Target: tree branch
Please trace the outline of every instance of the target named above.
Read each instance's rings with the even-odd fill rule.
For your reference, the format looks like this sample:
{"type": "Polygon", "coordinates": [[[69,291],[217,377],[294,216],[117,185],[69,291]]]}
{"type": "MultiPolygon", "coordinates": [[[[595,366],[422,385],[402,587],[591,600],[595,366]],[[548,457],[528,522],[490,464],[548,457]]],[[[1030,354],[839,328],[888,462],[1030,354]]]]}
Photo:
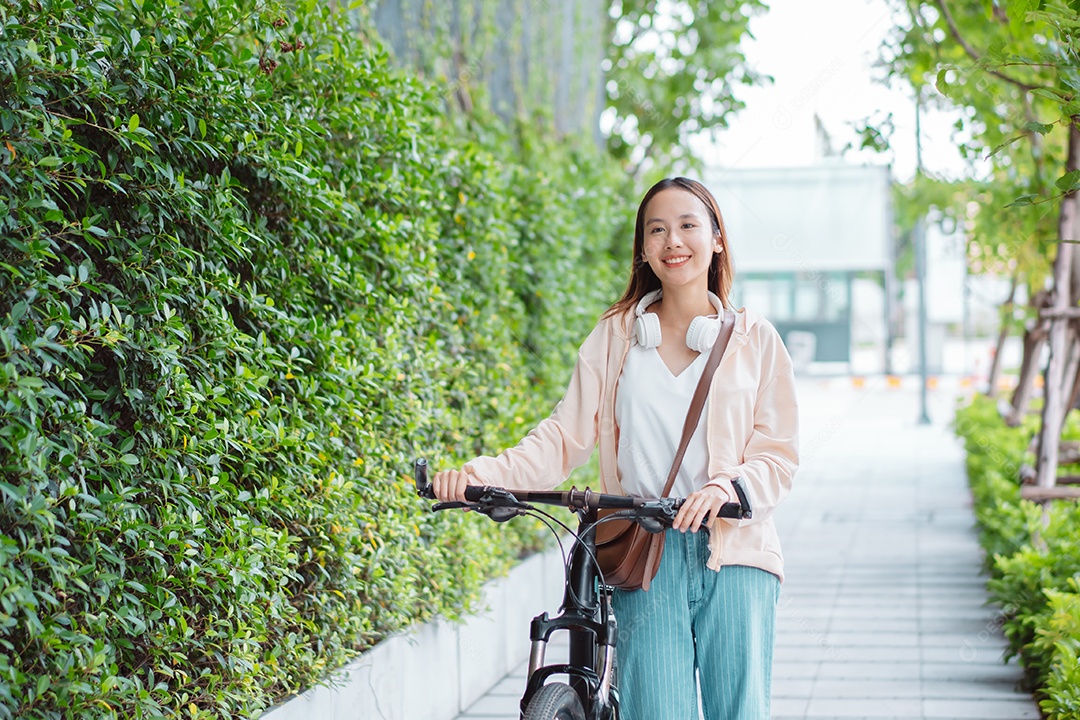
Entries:
{"type": "MultiPolygon", "coordinates": [[[[981,61],[982,57],[961,35],[957,26],[944,0],[937,0],[937,4],[954,38],[962,48],[975,62],[981,61]]],[[[998,71],[990,68],[984,68],[991,74],[1026,91],[1037,89],[1043,86],[1029,84],[998,71]]]]}
{"type": "MultiPolygon", "coordinates": [[[[1031,144],[1030,147],[1033,161],[1035,168],[1035,182],[1039,192],[1041,193],[1046,189],[1044,168],[1045,160],[1043,156],[1043,138],[1039,133],[1033,132],[1029,135],[1031,144]]],[[[1028,95],[1026,93],[1021,96],[1025,117],[1028,122],[1036,122],[1034,112],[1028,95]]]]}

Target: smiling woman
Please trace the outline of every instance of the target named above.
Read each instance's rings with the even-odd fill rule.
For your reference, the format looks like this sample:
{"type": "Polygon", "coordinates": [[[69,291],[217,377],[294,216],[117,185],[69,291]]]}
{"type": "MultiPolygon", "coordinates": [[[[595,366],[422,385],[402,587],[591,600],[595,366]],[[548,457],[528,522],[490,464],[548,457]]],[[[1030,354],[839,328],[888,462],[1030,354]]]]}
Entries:
{"type": "Polygon", "coordinates": [[[666,537],[657,575],[647,589],[615,590],[614,605],[620,624],[635,630],[621,633],[618,642],[621,709],[624,720],[697,716],[699,690],[706,716],[753,720],[769,716],[770,678],[776,606],[784,564],[771,514],[788,493],[797,464],[797,411],[791,360],[770,323],[744,309],[734,313],[726,307],[732,280],[726,233],[717,203],[704,185],[685,178],[668,178],[650,188],[639,205],[635,229],[633,262],[627,292],[607,311],[582,345],[568,390],[553,412],[517,445],[494,457],[477,457],[461,469],[437,473],[433,487],[441,500],[463,500],[466,485],[488,485],[525,490],[553,488],[599,447],[602,491],[653,498],[672,491],[687,498],[666,537]],[[755,513],[751,520],[719,519],[718,508],[736,499],[732,481],[739,477],[746,484],[755,513]],[[733,317],[733,334],[712,379],[705,377],[705,358],[724,316],[733,317]],[[695,387],[704,376],[707,409],[695,423],[686,416],[695,387]],[[671,465],[685,425],[690,429],[684,455],[677,459],[666,484],[657,469],[671,465]]]}

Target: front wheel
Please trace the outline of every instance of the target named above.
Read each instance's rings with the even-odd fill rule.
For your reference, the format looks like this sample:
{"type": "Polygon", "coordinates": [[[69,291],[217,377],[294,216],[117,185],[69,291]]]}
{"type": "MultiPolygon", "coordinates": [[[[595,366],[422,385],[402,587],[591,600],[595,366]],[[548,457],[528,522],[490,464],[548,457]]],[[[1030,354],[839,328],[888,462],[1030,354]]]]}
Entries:
{"type": "Polygon", "coordinates": [[[567,685],[562,683],[552,683],[544,686],[536,693],[530,702],[522,720],[585,720],[585,713],[577,693],[567,685]]]}

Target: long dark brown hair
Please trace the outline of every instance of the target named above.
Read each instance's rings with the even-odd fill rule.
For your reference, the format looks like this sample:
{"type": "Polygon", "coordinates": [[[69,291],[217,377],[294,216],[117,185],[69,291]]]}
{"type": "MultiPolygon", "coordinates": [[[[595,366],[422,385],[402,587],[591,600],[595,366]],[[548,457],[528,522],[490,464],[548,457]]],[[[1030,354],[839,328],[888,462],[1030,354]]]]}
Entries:
{"type": "Polygon", "coordinates": [[[627,289],[622,298],[612,305],[604,314],[604,318],[631,311],[646,294],[661,287],[661,283],[647,262],[643,260],[645,214],[647,205],[655,195],[666,189],[677,188],[691,193],[701,200],[708,211],[714,234],[718,234],[722,252],[714,254],[708,273],[708,289],[719,297],[724,307],[728,306],[734,272],[722,215],[716,200],[706,187],[697,181],[683,177],[662,179],[649,189],[641,201],[637,212],[631,273],[627,289]]]}

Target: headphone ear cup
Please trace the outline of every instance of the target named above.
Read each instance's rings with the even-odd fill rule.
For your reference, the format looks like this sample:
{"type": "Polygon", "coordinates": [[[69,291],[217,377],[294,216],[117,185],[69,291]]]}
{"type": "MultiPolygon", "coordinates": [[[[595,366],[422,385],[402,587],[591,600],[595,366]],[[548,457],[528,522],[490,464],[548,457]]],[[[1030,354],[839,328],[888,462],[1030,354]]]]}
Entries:
{"type": "Polygon", "coordinates": [[[710,350],[717,340],[720,329],[720,321],[718,317],[708,316],[698,316],[693,319],[687,330],[686,343],[689,348],[698,352],[706,352],[710,350]]]}
{"type": "Polygon", "coordinates": [[[635,324],[635,330],[638,343],[647,349],[660,346],[661,340],[661,329],[658,316],[654,313],[643,313],[637,317],[635,324]]]}

